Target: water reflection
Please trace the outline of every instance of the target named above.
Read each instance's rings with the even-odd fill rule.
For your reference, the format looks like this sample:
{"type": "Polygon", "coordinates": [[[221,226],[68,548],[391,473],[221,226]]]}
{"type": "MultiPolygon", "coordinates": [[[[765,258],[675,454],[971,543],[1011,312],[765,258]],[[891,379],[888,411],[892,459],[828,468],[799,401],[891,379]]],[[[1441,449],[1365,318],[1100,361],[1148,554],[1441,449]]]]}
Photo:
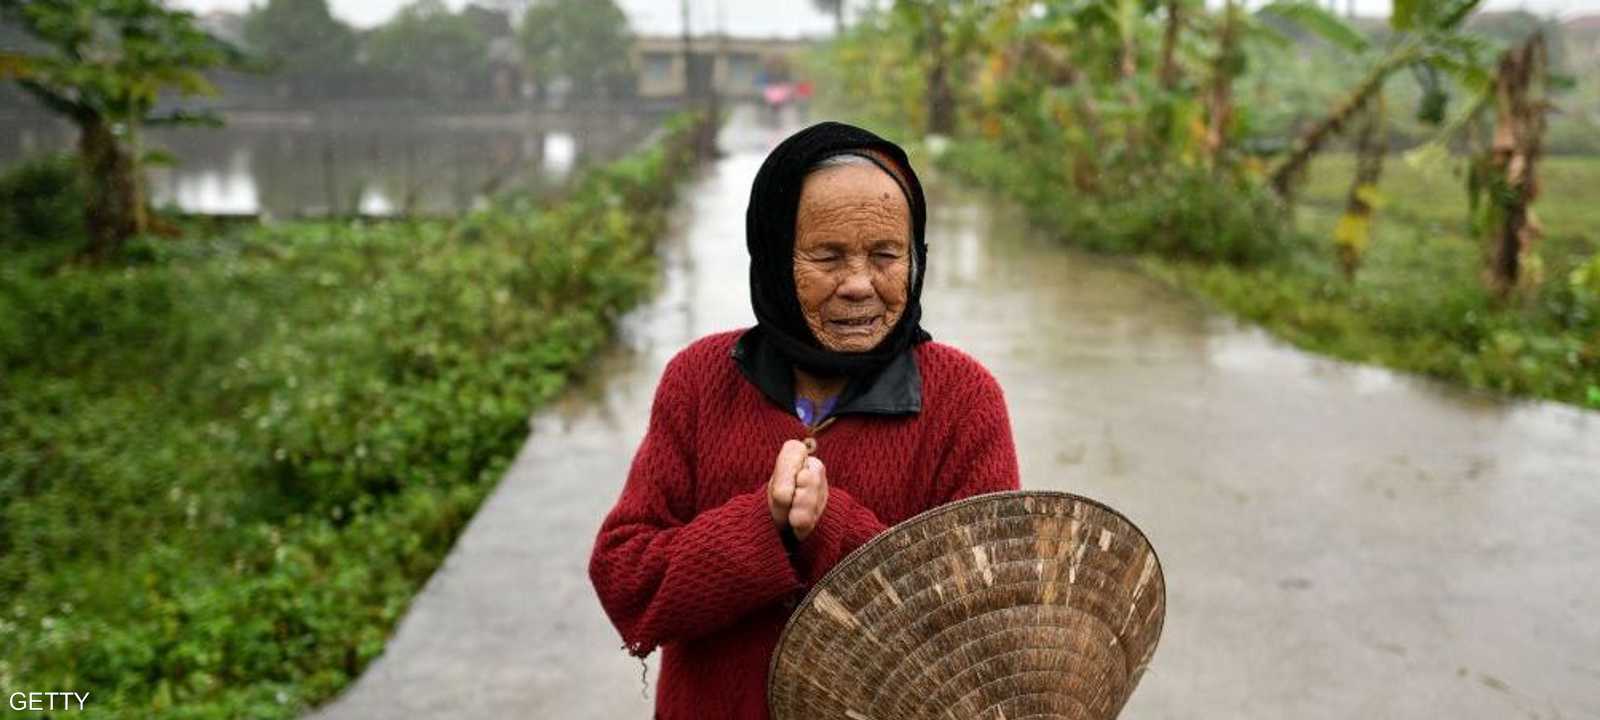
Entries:
{"type": "MultiPolygon", "coordinates": [[[[225,129],[184,128],[147,131],[145,147],[169,152],[177,162],[171,167],[153,166],[147,175],[150,200],[157,206],[204,214],[258,214],[285,217],[359,213],[364,215],[443,214],[469,209],[496,192],[514,188],[545,190],[558,186],[583,164],[615,158],[641,139],[660,118],[617,113],[600,116],[546,118],[508,114],[476,117],[429,118],[380,115],[337,117],[299,113],[277,113],[266,117],[233,117],[225,129]]],[[[17,130],[0,139],[0,169],[25,157],[74,146],[75,136],[70,128],[43,120],[18,120],[17,130]]]]}

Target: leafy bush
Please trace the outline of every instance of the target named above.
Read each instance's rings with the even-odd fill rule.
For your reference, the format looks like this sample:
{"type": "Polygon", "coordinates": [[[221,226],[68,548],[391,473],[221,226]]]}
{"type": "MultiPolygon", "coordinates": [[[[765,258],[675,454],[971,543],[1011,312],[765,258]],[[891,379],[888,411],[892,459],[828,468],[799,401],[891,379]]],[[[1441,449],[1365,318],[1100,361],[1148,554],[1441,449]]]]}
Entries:
{"type": "Polygon", "coordinates": [[[0,687],[93,689],[85,717],[290,718],[337,691],[379,653],[390,629],[526,436],[527,414],[558,391],[608,339],[614,320],[648,290],[655,274],[652,247],[688,162],[685,126],[677,124],[651,147],[588,175],[555,207],[510,198],[458,221],[346,225],[330,222],[251,228],[199,240],[143,242],[138,264],[93,268],[52,264],[20,250],[0,260],[0,598],[0,687]]]}
{"type": "MultiPolygon", "coordinates": [[[[1199,292],[1227,310],[1257,323],[1302,347],[1354,361],[1377,363],[1498,392],[1543,397],[1600,408],[1600,294],[1590,294],[1586,284],[1592,260],[1558,279],[1547,281],[1530,297],[1511,303],[1502,302],[1478,282],[1480,257],[1476,245],[1426,226],[1410,225],[1391,218],[1379,225],[1380,237],[1354,283],[1340,277],[1327,251],[1307,244],[1293,258],[1256,268],[1205,265],[1157,256],[1145,257],[1142,266],[1164,279],[1199,292]]],[[[1308,225],[1325,229],[1336,211],[1310,213],[1308,225]]],[[[1550,255],[1552,264],[1562,266],[1560,255],[1550,255]]]]}
{"type": "Polygon", "coordinates": [[[1241,177],[1178,164],[1114,170],[1097,179],[1101,186],[1091,193],[1075,189],[1071,180],[1060,175],[1060,162],[1052,160],[1049,152],[1018,152],[985,140],[965,139],[952,144],[938,159],[939,167],[1020,201],[1037,223],[1059,233],[1071,244],[1102,252],[1160,253],[1178,257],[1243,265],[1265,262],[1282,253],[1292,236],[1286,232],[1281,207],[1262,185],[1241,177]]]}
{"type": "Polygon", "coordinates": [[[68,154],[55,154],[41,157],[20,163],[0,176],[0,251],[48,244],[78,246],[84,237],[83,214],[85,195],[75,156],[68,154]]]}

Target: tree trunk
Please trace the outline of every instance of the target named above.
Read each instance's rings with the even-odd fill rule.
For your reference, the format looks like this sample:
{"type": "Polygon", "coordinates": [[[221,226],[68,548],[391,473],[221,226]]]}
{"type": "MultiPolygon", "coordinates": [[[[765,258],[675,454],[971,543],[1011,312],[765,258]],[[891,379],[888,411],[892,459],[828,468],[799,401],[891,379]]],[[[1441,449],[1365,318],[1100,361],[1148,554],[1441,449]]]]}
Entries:
{"type": "Polygon", "coordinates": [[[1218,55],[1214,63],[1211,84],[1208,97],[1209,115],[1205,142],[1206,154],[1215,166],[1227,149],[1227,130],[1233,116],[1232,81],[1236,67],[1237,39],[1237,11],[1233,0],[1228,0],[1224,8],[1224,17],[1220,32],[1218,55]]]}
{"type": "Polygon", "coordinates": [[[1270,175],[1271,184],[1279,196],[1286,198],[1292,194],[1293,187],[1312,158],[1329,138],[1340,131],[1348,121],[1361,112],[1379,91],[1392,72],[1410,62],[1411,53],[1407,51],[1392,55],[1381,62],[1323,119],[1304,132],[1294,143],[1288,156],[1270,175]]]}
{"type": "Polygon", "coordinates": [[[1542,153],[1546,106],[1544,88],[1547,58],[1543,35],[1537,32],[1527,42],[1502,54],[1495,80],[1496,124],[1490,158],[1489,202],[1492,222],[1486,224],[1489,267],[1488,277],[1491,288],[1503,297],[1509,295],[1523,278],[1523,262],[1540,234],[1540,228],[1531,211],[1531,206],[1538,194],[1536,167],[1542,153]]]}
{"type": "MultiPolygon", "coordinates": [[[[1080,73],[1061,48],[1036,41],[1025,44],[1021,51],[1022,62],[1034,64],[1044,69],[1050,85],[1059,88],[1069,88],[1078,85],[1080,73]]],[[[1087,146],[1093,148],[1102,147],[1102,126],[1097,109],[1091,99],[1080,93],[1071,93],[1072,101],[1065,111],[1057,110],[1056,117],[1060,125],[1081,127],[1089,139],[1087,146]]],[[[1097,192],[1100,171],[1095,157],[1080,150],[1071,153],[1064,161],[1070,168],[1071,179],[1077,191],[1087,193],[1097,192]]]]}
{"type": "Polygon", "coordinates": [[[948,76],[948,62],[945,51],[945,39],[942,13],[930,10],[926,15],[928,30],[928,48],[933,61],[928,73],[928,96],[927,100],[928,122],[927,130],[930,134],[951,135],[955,128],[955,112],[953,95],[948,76]]]}
{"type": "Polygon", "coordinates": [[[103,117],[93,116],[80,120],[80,153],[86,175],[87,200],[85,210],[85,222],[89,242],[83,254],[92,261],[104,261],[121,249],[123,242],[137,231],[137,198],[134,174],[135,170],[131,157],[120,147],[109,123],[103,117]]]}
{"type": "Polygon", "coordinates": [[[128,130],[129,157],[131,165],[130,175],[132,190],[132,205],[134,213],[134,230],[137,235],[148,232],[151,226],[148,211],[148,200],[146,195],[143,163],[145,152],[142,129],[133,124],[128,130]]]}
{"type": "Polygon", "coordinates": [[[1182,0],[1166,0],[1167,15],[1161,50],[1160,78],[1162,86],[1169,91],[1175,89],[1179,79],[1179,73],[1176,61],[1176,49],[1182,25],[1182,0]]]}
{"type": "Polygon", "coordinates": [[[1136,76],[1138,69],[1136,35],[1132,32],[1124,32],[1119,65],[1121,79],[1125,81],[1130,80],[1136,76]]]}
{"type": "Polygon", "coordinates": [[[1372,224],[1378,198],[1377,190],[1387,149],[1386,104],[1380,94],[1367,108],[1357,139],[1357,168],[1348,193],[1346,209],[1335,230],[1335,243],[1341,267],[1347,279],[1353,279],[1372,238],[1372,224]]]}

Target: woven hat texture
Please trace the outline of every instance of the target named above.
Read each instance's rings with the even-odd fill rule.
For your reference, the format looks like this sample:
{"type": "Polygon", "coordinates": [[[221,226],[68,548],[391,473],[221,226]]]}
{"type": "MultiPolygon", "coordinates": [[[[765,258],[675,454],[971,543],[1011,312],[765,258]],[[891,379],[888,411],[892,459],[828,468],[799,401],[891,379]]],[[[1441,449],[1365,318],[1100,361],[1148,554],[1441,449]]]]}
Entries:
{"type": "Polygon", "coordinates": [[[768,703],[774,720],[866,720],[1068,718],[1076,720],[1111,720],[1120,712],[1154,653],[1165,614],[1165,587],[1159,560],[1142,532],[1118,512],[1090,499],[1060,492],[1018,491],[978,496],[930,510],[890,529],[845,558],[811,590],[792,616],[779,641],[769,674],[768,703]]]}

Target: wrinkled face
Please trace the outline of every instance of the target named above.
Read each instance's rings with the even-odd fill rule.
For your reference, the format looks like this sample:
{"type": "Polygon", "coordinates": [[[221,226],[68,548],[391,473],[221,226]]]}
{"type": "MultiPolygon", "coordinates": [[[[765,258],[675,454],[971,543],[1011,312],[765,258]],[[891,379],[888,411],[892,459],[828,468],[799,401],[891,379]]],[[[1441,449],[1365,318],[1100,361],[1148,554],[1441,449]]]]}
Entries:
{"type": "Polygon", "coordinates": [[[911,214],[907,200],[893,178],[875,165],[826,166],[805,176],[797,212],[793,268],[798,299],[808,326],[823,347],[836,352],[863,352],[872,350],[887,336],[906,308],[911,268],[911,214]]]}

